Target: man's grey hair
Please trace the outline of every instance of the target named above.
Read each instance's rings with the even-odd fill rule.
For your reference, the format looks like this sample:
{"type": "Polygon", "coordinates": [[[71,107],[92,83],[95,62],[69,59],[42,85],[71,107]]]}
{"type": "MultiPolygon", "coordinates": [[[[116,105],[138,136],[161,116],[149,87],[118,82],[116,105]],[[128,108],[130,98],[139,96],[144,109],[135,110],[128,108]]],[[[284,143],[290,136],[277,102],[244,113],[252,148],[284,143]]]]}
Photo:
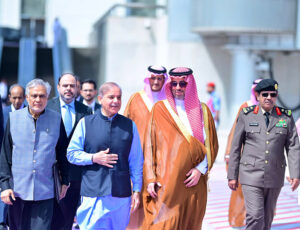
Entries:
{"type": "Polygon", "coordinates": [[[122,90],[121,88],[117,83],[113,82],[107,82],[103,84],[102,84],[99,89],[99,96],[103,97],[107,92],[108,91],[112,88],[115,87],[119,88],[122,95],[122,90]]]}
{"type": "Polygon", "coordinates": [[[47,96],[49,97],[51,90],[51,85],[47,82],[42,80],[42,79],[37,78],[32,80],[28,83],[27,82],[26,89],[26,95],[29,95],[29,90],[34,87],[39,86],[44,86],[47,92],[47,96]]]}
{"type": "Polygon", "coordinates": [[[9,94],[11,94],[11,91],[14,89],[12,88],[19,87],[23,90],[23,96],[25,96],[25,91],[24,87],[20,86],[22,85],[16,84],[14,84],[10,86],[9,90],[9,94]]]}

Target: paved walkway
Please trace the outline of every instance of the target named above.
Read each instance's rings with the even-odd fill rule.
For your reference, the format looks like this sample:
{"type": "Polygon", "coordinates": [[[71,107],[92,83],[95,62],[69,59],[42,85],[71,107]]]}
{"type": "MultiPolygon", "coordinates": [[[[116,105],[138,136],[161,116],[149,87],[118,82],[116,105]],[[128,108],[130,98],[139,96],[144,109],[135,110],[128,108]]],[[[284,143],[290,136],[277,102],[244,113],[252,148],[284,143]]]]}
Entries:
{"type": "MultiPolygon", "coordinates": [[[[228,224],[228,207],[230,196],[230,190],[227,185],[227,183],[224,162],[215,164],[211,173],[209,184],[210,188],[210,191],[208,195],[208,201],[206,213],[203,225],[203,230],[214,230],[241,229],[245,228],[231,228],[228,224]]],[[[300,206],[297,202],[297,192],[292,192],[288,184],[286,184],[282,189],[277,205],[276,214],[273,223],[271,230],[284,229],[300,229],[300,206]]]]}

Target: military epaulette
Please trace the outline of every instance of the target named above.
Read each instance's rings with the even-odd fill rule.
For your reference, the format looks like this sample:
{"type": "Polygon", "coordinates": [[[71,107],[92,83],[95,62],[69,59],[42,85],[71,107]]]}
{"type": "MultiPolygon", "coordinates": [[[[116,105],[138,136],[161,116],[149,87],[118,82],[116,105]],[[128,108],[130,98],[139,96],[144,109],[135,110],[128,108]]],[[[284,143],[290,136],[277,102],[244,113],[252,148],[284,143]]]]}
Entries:
{"type": "Polygon", "coordinates": [[[251,106],[243,108],[244,115],[245,113],[246,115],[251,112],[254,111],[254,110],[256,106],[251,106]]]}
{"type": "Polygon", "coordinates": [[[292,111],[291,110],[280,107],[276,107],[276,111],[278,115],[282,115],[281,114],[282,113],[288,116],[289,118],[292,114],[292,111]],[[278,114],[279,112],[280,114],[278,114]]]}

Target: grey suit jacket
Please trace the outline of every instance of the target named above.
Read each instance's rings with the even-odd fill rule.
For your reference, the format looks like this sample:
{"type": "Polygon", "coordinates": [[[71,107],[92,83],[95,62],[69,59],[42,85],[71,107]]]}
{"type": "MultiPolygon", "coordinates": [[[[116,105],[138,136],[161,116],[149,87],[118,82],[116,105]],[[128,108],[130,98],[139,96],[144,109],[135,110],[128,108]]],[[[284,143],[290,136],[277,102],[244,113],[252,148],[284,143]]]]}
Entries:
{"type": "Polygon", "coordinates": [[[268,128],[266,126],[265,118],[260,107],[251,106],[246,108],[240,112],[237,122],[235,133],[233,138],[228,171],[228,179],[238,180],[238,176],[241,184],[245,184],[253,186],[269,188],[278,188],[283,186],[286,163],[284,153],[285,148],[286,150],[291,178],[296,178],[300,179],[300,148],[298,136],[293,118],[288,110],[278,107],[274,107],[270,116],[270,122],[268,128]]]}

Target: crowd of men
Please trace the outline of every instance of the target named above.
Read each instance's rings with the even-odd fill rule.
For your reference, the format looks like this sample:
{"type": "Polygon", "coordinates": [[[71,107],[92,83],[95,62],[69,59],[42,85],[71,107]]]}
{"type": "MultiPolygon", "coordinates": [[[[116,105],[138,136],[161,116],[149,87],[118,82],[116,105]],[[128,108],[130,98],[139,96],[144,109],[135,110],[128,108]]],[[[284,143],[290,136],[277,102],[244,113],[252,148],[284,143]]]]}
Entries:
{"type": "MultiPolygon", "coordinates": [[[[2,230],[9,224],[9,229],[16,230],[64,229],[71,230],[75,217],[80,229],[111,229],[116,230],[129,229],[162,230],[184,229],[195,230],[201,229],[206,208],[208,175],[218,154],[218,140],[216,130],[219,120],[220,103],[214,92],[216,86],[210,82],[207,86],[212,97],[207,105],[201,102],[197,92],[196,81],[190,68],[180,67],[168,71],[162,66],[149,66],[144,81],[144,89],[132,95],[127,104],[123,115],[119,113],[122,103],[122,89],[116,82],[107,82],[101,85],[97,93],[97,84],[91,80],[80,82],[77,76],[66,72],[59,79],[57,85],[59,96],[48,100],[51,89],[50,84],[40,79],[34,79],[27,84],[25,89],[18,85],[11,86],[9,90],[11,105],[3,109],[4,132],[0,157],[0,188],[1,192],[0,219],[2,230]],[[25,97],[28,104],[24,106],[25,97]]],[[[243,218],[246,211],[246,229],[270,229],[279,193],[283,183],[285,167],[284,148],[286,149],[289,162],[290,174],[289,180],[293,191],[298,187],[300,176],[300,146],[295,124],[290,110],[275,106],[278,93],[278,83],[271,79],[254,81],[252,100],[242,105],[228,139],[227,153],[226,157],[228,164],[228,185],[232,190],[243,189],[233,193],[245,200],[245,211],[240,211],[243,218]]],[[[232,226],[244,224],[243,219],[239,223],[231,222],[232,226]]]]}

